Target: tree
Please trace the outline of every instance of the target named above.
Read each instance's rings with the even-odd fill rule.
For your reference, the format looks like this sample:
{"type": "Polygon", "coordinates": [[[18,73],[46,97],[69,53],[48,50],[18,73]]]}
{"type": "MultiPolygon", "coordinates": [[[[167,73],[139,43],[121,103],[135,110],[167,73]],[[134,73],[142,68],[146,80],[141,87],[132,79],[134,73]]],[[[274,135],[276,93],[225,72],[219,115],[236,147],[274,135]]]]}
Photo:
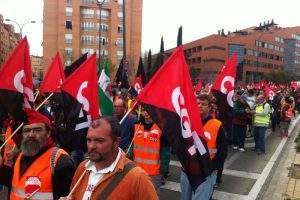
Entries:
{"type": "Polygon", "coordinates": [[[290,72],[283,71],[277,72],[279,71],[273,71],[269,73],[263,75],[263,80],[270,81],[274,83],[287,84],[294,80],[299,80],[300,77],[290,72]]]}

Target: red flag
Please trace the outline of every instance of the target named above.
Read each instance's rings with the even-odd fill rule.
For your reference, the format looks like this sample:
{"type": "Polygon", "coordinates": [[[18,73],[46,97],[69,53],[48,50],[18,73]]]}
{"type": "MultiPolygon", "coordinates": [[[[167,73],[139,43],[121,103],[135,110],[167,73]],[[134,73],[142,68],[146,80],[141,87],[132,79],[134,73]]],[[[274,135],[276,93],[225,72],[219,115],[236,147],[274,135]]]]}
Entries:
{"type": "Polygon", "coordinates": [[[176,153],[188,177],[193,188],[195,188],[204,181],[206,176],[210,173],[210,162],[201,124],[199,109],[197,105],[195,96],[193,93],[192,85],[187,64],[186,64],[182,48],[180,45],[175,51],[159,69],[140,93],[136,101],[143,103],[143,105],[149,112],[152,118],[153,118],[163,131],[163,135],[170,143],[173,149],[176,153]]]}
{"type": "Polygon", "coordinates": [[[75,98],[76,98],[79,103],[82,104],[84,110],[91,115],[92,119],[95,119],[99,117],[99,111],[98,88],[97,82],[96,63],[96,54],[91,55],[82,65],[67,78],[61,87],[61,89],[69,94],[75,98]]]}
{"type": "Polygon", "coordinates": [[[202,88],[203,85],[202,80],[199,80],[197,84],[195,86],[195,92],[201,92],[202,88]]]}
{"type": "Polygon", "coordinates": [[[58,52],[52,61],[51,65],[48,68],[47,72],[44,77],[43,81],[41,83],[40,88],[40,92],[43,93],[49,92],[50,93],[57,91],[57,88],[65,81],[65,77],[63,69],[63,66],[58,52]]]}
{"type": "Polygon", "coordinates": [[[264,91],[266,98],[267,96],[269,100],[273,100],[274,96],[275,96],[275,92],[266,84],[264,87],[264,91]]]}
{"type": "Polygon", "coordinates": [[[34,102],[33,91],[32,75],[30,58],[29,53],[29,47],[26,36],[19,43],[3,66],[0,72],[0,89],[4,89],[6,90],[18,92],[24,95],[24,107],[31,108],[29,102],[34,102]]]}
{"type": "Polygon", "coordinates": [[[232,108],[233,107],[232,96],[233,98],[234,91],[234,87],[236,76],[237,56],[236,52],[235,54],[232,55],[223,67],[220,73],[217,77],[213,86],[212,85],[212,90],[218,91],[227,96],[226,98],[227,100],[228,106],[229,104],[232,108]]]}

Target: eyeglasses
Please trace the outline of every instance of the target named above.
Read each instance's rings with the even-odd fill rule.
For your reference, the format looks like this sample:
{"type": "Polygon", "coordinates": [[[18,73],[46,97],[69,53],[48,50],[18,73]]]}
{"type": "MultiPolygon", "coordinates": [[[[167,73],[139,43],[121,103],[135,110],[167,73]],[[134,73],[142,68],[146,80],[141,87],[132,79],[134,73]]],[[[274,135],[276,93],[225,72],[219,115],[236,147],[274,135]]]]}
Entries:
{"type": "Polygon", "coordinates": [[[23,134],[28,134],[32,132],[35,134],[36,133],[40,133],[44,131],[44,128],[42,127],[36,127],[32,128],[24,128],[22,131],[23,134]]]}

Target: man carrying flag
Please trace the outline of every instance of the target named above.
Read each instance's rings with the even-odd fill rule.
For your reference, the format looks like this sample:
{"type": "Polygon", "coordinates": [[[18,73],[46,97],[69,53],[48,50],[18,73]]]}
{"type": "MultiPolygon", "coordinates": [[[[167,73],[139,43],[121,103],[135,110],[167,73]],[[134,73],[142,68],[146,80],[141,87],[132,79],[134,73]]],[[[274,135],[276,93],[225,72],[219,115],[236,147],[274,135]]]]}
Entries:
{"type": "Polygon", "coordinates": [[[212,176],[211,178],[212,168],[211,163],[206,142],[201,123],[199,111],[195,97],[193,93],[192,86],[187,64],[186,64],[183,51],[181,46],[179,46],[152,78],[138,96],[137,101],[143,104],[145,108],[157,125],[158,125],[176,153],[183,168],[181,180],[182,199],[203,199],[205,200],[210,198],[212,194],[212,176]],[[163,90],[161,89],[162,85],[166,88],[163,90]]]}

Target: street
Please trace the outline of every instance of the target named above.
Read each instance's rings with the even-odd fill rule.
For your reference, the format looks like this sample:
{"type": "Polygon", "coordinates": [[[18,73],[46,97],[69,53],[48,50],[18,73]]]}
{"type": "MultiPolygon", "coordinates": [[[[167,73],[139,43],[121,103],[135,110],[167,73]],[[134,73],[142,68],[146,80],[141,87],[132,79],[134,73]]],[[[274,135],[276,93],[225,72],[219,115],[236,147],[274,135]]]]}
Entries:
{"type": "MultiPolygon", "coordinates": [[[[250,150],[254,147],[254,142],[253,138],[247,138],[245,146],[247,151],[243,152],[240,152],[236,150],[229,149],[229,154],[225,163],[221,185],[214,192],[213,199],[226,200],[235,199],[233,200],[257,199],[266,186],[265,184],[272,174],[273,171],[281,157],[281,153],[288,139],[279,137],[277,132],[273,133],[269,130],[267,131],[266,148],[266,155],[258,155],[250,150]]],[[[180,200],[180,164],[175,157],[172,157],[170,169],[170,175],[167,180],[167,183],[162,187],[160,195],[159,194],[161,200],[180,200]]],[[[299,130],[300,122],[295,127],[295,122],[299,119],[299,115],[292,123],[289,130],[299,130]]],[[[294,134],[294,131],[290,134],[294,134]]]]}

